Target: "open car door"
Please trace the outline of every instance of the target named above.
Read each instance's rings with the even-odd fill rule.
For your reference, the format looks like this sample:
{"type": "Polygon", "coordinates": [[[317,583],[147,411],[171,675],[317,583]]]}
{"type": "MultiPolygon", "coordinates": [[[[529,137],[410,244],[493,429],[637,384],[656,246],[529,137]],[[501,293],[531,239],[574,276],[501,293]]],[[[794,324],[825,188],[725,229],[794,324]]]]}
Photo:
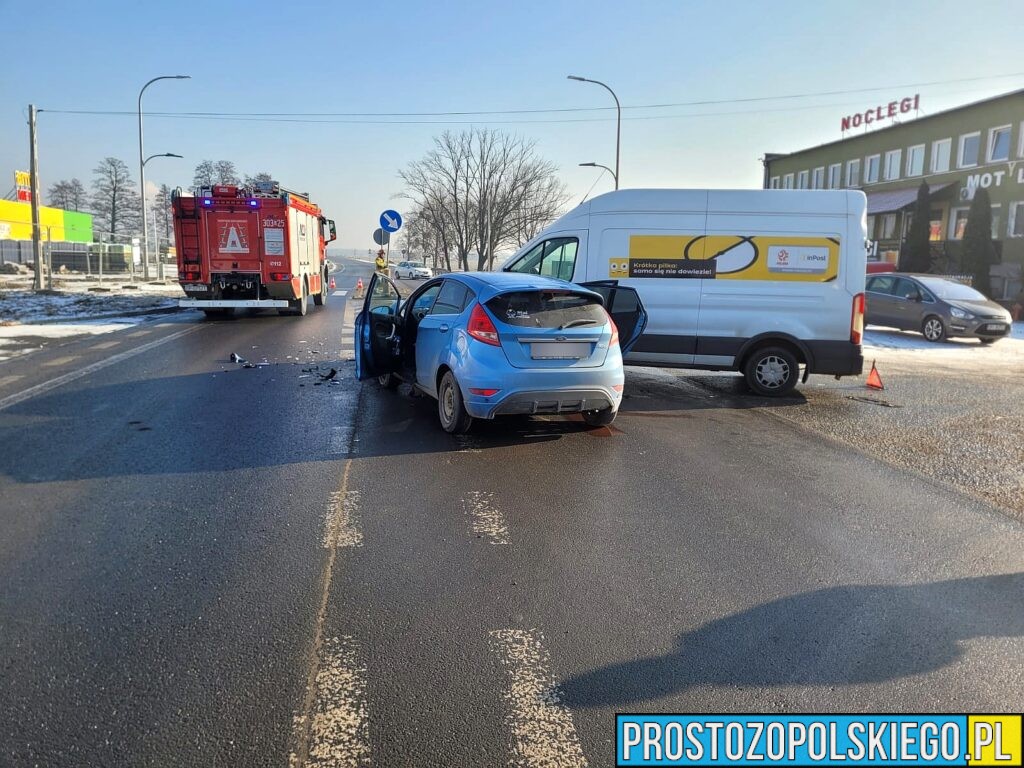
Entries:
{"type": "Polygon", "coordinates": [[[363,380],[397,371],[401,362],[400,340],[397,333],[398,314],[401,298],[397,288],[390,278],[376,271],[369,282],[362,310],[355,318],[355,358],[357,379],[363,380]]]}
{"type": "Polygon", "coordinates": [[[600,294],[604,299],[605,308],[611,316],[618,330],[621,352],[624,357],[640,337],[647,325],[648,316],[635,289],[619,285],[617,280],[578,283],[583,287],[600,294]]]}

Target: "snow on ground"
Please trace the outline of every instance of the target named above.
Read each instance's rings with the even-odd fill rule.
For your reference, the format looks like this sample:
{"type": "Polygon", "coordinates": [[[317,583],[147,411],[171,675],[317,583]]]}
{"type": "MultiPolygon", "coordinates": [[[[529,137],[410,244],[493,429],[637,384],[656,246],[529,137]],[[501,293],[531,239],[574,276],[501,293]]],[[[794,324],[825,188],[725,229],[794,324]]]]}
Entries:
{"type": "Polygon", "coordinates": [[[124,329],[144,321],[145,317],[126,317],[101,320],[56,323],[0,325],[0,362],[16,356],[37,350],[56,340],[65,340],[69,338],[88,335],[100,335],[124,329]]]}
{"type": "Polygon", "coordinates": [[[921,334],[875,327],[867,328],[864,337],[864,355],[869,364],[872,359],[900,366],[919,368],[933,364],[949,367],[973,369],[980,373],[989,372],[1024,372],[1024,322],[1013,323],[1011,335],[990,345],[983,345],[976,339],[956,338],[937,343],[927,341],[921,334]]]}
{"type": "Polygon", "coordinates": [[[99,315],[114,315],[174,307],[183,294],[179,286],[172,282],[132,282],[122,278],[100,281],[80,275],[54,275],[54,291],[32,292],[30,276],[0,276],[0,322],[37,323],[65,319],[85,319],[99,315]]]}

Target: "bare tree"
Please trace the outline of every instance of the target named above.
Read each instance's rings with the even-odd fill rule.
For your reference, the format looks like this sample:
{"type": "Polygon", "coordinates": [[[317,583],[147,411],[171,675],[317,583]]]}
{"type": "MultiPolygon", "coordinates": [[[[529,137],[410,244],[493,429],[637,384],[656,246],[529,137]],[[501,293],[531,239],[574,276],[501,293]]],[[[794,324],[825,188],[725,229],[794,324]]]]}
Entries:
{"type": "Polygon", "coordinates": [[[126,164],[118,158],[108,157],[102,160],[94,170],[92,205],[95,225],[98,232],[112,235],[133,233],[139,222],[139,203],[138,194],[126,164]]]}
{"type": "Polygon", "coordinates": [[[70,201],[69,182],[64,179],[53,184],[49,189],[47,193],[47,201],[49,205],[53,207],[68,210],[70,201]]]}
{"type": "Polygon", "coordinates": [[[171,244],[173,240],[173,220],[171,206],[171,191],[168,185],[162,184],[154,196],[151,208],[152,218],[156,235],[171,244]]]}
{"type": "Polygon", "coordinates": [[[272,175],[266,172],[259,172],[252,175],[246,174],[244,181],[244,186],[252,188],[256,183],[263,182],[269,182],[273,181],[272,175]]]}
{"type": "Polygon", "coordinates": [[[216,183],[216,169],[214,161],[210,160],[203,160],[195,167],[193,182],[193,186],[198,187],[208,187],[212,186],[216,183]]]}
{"type": "Polygon", "coordinates": [[[435,146],[424,158],[409,165],[399,173],[407,188],[405,195],[414,202],[416,215],[433,228],[436,242],[455,251],[460,268],[469,269],[469,252],[476,251],[476,269],[493,267],[495,253],[502,247],[522,244],[555,217],[567,201],[564,184],[557,178],[555,165],[537,155],[534,141],[490,130],[475,128],[459,134],[447,132],[435,138],[435,146]]]}
{"type": "Polygon", "coordinates": [[[234,163],[228,160],[219,160],[214,164],[216,183],[226,185],[236,185],[240,183],[240,179],[234,163]]]}
{"type": "Polygon", "coordinates": [[[82,182],[77,178],[72,178],[67,184],[68,205],[65,210],[82,211],[87,203],[87,196],[85,188],[82,182]]]}

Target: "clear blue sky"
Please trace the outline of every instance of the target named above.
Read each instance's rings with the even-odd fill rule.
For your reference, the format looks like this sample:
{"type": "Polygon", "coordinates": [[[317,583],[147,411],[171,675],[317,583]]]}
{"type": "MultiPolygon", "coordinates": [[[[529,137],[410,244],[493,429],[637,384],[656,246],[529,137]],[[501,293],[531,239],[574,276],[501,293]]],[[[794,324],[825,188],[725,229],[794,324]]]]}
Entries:
{"type": "MultiPolygon", "coordinates": [[[[1024,23],[1019,0],[966,3],[941,0],[833,2],[648,2],[643,0],[475,2],[215,2],[177,3],[51,2],[44,5],[0,0],[6,40],[21,41],[0,67],[0,171],[5,192],[13,169],[28,167],[26,104],[46,109],[134,110],[139,86],[155,75],[187,73],[193,80],[158,82],[146,92],[147,111],[284,112],[411,112],[605,107],[611,102],[602,88],[565,80],[568,73],[604,80],[615,88],[624,106],[871,88],[871,93],[743,104],[628,111],[622,125],[622,186],[693,187],[759,187],[764,151],[788,151],[838,138],[841,115],[919,91],[924,113],[1022,87],[1023,77],[907,89],[902,84],[1024,72],[1024,23]]],[[[152,182],[189,186],[194,165],[203,158],[233,160],[241,172],[269,171],[286,186],[306,190],[339,224],[340,245],[366,247],[380,209],[403,206],[397,169],[428,150],[433,135],[459,124],[312,124],[171,119],[152,116],[146,120],[146,153],[177,152],[186,160],[155,160],[146,167],[152,182]]],[[[98,158],[120,156],[137,175],[137,132],[135,117],[44,114],[40,115],[40,161],[43,189],[55,180],[77,176],[88,184],[98,158]]],[[[579,162],[614,163],[613,112],[536,115],[533,119],[604,118],[597,122],[528,122],[493,126],[535,139],[540,153],[555,162],[577,202],[598,178],[595,170],[576,167],[579,162]]],[[[594,189],[594,195],[611,188],[607,174],[594,189]]],[[[506,115],[489,120],[520,120],[527,116],[506,115]]]]}

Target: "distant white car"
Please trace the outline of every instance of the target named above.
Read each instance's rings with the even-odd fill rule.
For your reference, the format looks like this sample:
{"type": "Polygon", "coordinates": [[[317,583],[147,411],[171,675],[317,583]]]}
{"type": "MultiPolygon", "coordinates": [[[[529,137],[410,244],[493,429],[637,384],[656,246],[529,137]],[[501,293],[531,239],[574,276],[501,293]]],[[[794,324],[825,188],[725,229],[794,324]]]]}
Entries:
{"type": "Polygon", "coordinates": [[[417,262],[402,261],[397,264],[394,269],[394,275],[395,279],[429,279],[433,277],[433,273],[431,269],[417,262]]]}

